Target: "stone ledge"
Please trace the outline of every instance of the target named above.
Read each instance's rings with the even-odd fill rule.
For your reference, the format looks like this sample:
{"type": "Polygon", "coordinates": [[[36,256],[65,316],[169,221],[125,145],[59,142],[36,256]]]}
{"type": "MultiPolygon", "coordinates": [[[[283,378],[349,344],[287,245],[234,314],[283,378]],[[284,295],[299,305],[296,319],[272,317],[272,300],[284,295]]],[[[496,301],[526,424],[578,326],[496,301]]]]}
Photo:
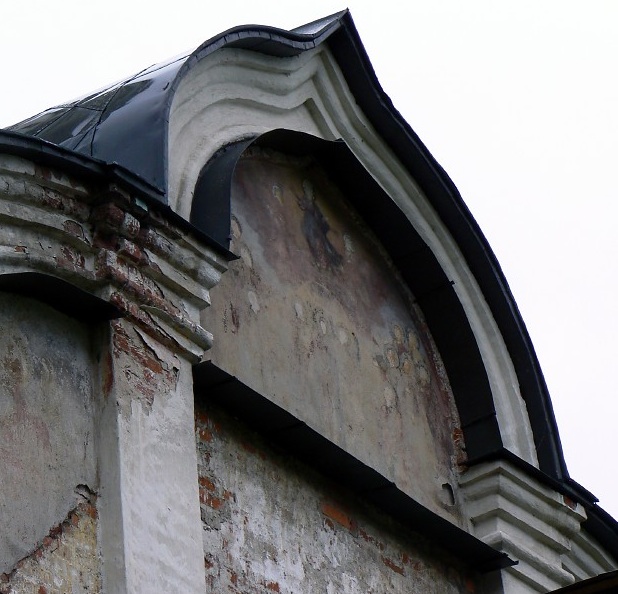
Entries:
{"type": "MultiPolygon", "coordinates": [[[[177,225],[167,216],[114,184],[90,188],[67,176],[19,158],[0,155],[0,170],[3,182],[0,192],[0,276],[34,273],[59,279],[117,308],[119,314],[131,320],[145,332],[197,362],[212,343],[212,335],[199,325],[199,312],[210,303],[209,291],[227,268],[226,258],[177,225]]],[[[44,288],[35,297],[45,301],[44,288]]]]}
{"type": "Polygon", "coordinates": [[[563,567],[562,556],[570,552],[574,538],[586,516],[583,507],[568,500],[561,494],[547,487],[507,461],[498,460],[477,465],[461,475],[460,482],[465,500],[465,509],[475,535],[484,542],[501,550],[519,561],[518,565],[504,570],[508,575],[508,579],[503,579],[506,592],[546,592],[572,583],[575,579],[572,573],[563,567]]]}

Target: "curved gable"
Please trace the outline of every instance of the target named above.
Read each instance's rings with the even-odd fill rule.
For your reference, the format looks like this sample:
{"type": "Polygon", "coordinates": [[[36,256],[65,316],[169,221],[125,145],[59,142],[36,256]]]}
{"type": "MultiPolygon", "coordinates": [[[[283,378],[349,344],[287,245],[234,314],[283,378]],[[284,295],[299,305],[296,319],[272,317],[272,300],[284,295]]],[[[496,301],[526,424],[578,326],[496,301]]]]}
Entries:
{"type": "MultiPolygon", "coordinates": [[[[228,236],[240,259],[232,264],[205,318],[216,333],[212,357],[262,394],[309,421],[331,440],[348,448],[450,521],[461,522],[459,510],[442,491],[462,453],[451,437],[462,429],[470,468],[461,478],[459,495],[468,498],[465,521],[483,520],[483,540],[508,550],[485,518],[507,512],[493,501],[496,487],[526,491],[521,509],[529,510],[529,499],[552,502],[545,519],[549,526],[562,511],[567,540],[581,520],[577,501],[590,512],[585,525],[597,540],[615,553],[615,523],[594,507],[594,497],[569,479],[547,389],[527,331],[495,257],[451,181],[382,91],[348,12],[342,12],[290,32],[259,26],[238,27],[215,37],[190,54],[147,69],[125,81],[73,103],[49,110],[0,133],[0,149],[16,161],[46,166],[92,183],[93,192],[116,183],[121,188],[114,200],[129,192],[132,212],[155,226],[163,219],[175,223],[174,240],[168,245],[175,266],[200,262],[197,249],[179,252],[174,242],[184,233],[211,248],[216,272],[199,278],[200,297],[187,305],[195,317],[233,254],[228,251],[228,236]],[[264,339],[277,348],[248,360],[240,342],[254,344],[264,339]],[[357,410],[355,374],[365,375],[370,398],[357,410]],[[292,383],[290,368],[302,379],[299,400],[283,385],[292,383]],[[431,441],[439,445],[416,469],[412,452],[426,452],[431,441]],[[367,443],[387,444],[383,451],[367,448],[358,435],[360,429],[370,434],[367,443]],[[424,487],[417,492],[408,475],[421,474],[424,487]],[[429,467],[437,468],[436,477],[428,477],[429,467]],[[405,454],[395,462],[398,445],[405,454]],[[375,416],[365,426],[358,420],[375,416]],[[267,176],[285,179],[280,185],[267,176]],[[362,328],[362,348],[356,329],[362,328]]],[[[46,281],[69,309],[83,297],[77,291],[67,303],[57,269],[44,268],[46,281]]],[[[595,546],[580,538],[565,568],[595,546]]],[[[31,291],[29,278],[6,278],[12,289],[31,291]]],[[[186,297],[188,278],[184,272],[175,277],[174,286],[186,297]]],[[[514,533],[533,516],[513,519],[514,533]]],[[[112,256],[121,247],[104,244],[112,256]]],[[[546,536],[544,525],[535,534],[546,536]]],[[[513,554],[525,560],[527,552],[513,554]]]]}
{"type": "MultiPolygon", "coordinates": [[[[211,39],[190,55],[148,68],[138,75],[75,103],[50,110],[14,127],[0,138],[3,148],[45,159],[69,158],[51,149],[44,139],[108,166],[106,171],[133,185],[156,202],[169,203],[173,210],[186,219],[189,215],[195,182],[203,164],[221,147],[236,140],[281,127],[308,133],[331,140],[340,138],[397,205],[438,260],[467,314],[490,383],[493,402],[487,401],[487,411],[495,407],[502,441],[506,449],[571,489],[549,397],[532,345],[507,285],[492,252],[450,180],[394,108],[379,85],[348,12],[342,12],[290,32],[259,26],[238,27],[211,39]],[[210,84],[207,92],[197,81],[210,84]],[[234,85],[230,75],[240,76],[234,85]]],[[[575,487],[574,496],[586,496],[575,487]]],[[[80,164],[89,173],[93,166],[80,164]]]]}
{"type": "MultiPolygon", "coordinates": [[[[242,149],[242,142],[279,128],[306,133],[325,140],[341,139],[347,151],[332,158],[352,163],[371,186],[373,191],[357,191],[366,205],[366,217],[387,241],[389,253],[399,268],[407,270],[410,277],[423,279],[415,292],[436,325],[432,330],[445,357],[449,375],[460,388],[458,401],[472,460],[495,453],[504,447],[530,464],[538,465],[530,424],[514,366],[493,314],[457,242],[418,183],[403,166],[355,101],[343,72],[327,47],[320,47],[296,58],[276,58],[239,50],[222,50],[195,66],[179,86],[170,119],[170,199],[172,207],[186,217],[190,214],[202,165],[210,161],[219,149],[233,143],[242,149]]],[[[468,219],[458,219],[457,226],[470,226],[468,219]]],[[[203,210],[207,219],[212,211],[210,202],[203,210]]],[[[225,167],[234,168],[233,158],[225,167]]],[[[451,217],[462,216],[458,209],[451,217]]]]}

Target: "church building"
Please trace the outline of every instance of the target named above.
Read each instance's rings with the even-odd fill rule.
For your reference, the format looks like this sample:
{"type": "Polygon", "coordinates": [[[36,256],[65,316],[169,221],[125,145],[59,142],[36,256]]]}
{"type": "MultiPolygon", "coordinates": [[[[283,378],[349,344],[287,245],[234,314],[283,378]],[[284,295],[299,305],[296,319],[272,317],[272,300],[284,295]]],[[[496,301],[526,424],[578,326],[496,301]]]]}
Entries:
{"type": "Polygon", "coordinates": [[[307,594],[611,592],[618,582],[618,525],[568,473],[549,394],[531,340],[496,258],[453,183],[381,88],[348,10],[289,31],[256,25],[236,27],[212,38],[191,53],[148,68],[119,83],[0,131],[0,460],[0,594],[135,593],[307,594]]]}

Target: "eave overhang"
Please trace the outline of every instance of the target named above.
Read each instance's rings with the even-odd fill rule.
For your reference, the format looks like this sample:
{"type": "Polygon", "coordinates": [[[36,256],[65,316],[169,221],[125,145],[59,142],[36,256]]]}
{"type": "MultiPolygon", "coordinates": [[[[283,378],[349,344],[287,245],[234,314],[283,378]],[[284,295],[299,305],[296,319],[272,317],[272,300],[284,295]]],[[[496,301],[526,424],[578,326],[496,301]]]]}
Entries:
{"type": "Polygon", "coordinates": [[[507,555],[496,550],[420,504],[379,473],[321,435],[299,419],[209,362],[204,362],[194,367],[194,377],[196,398],[209,400],[222,408],[288,454],[313,468],[337,484],[366,501],[424,537],[430,542],[443,548],[475,570],[484,573],[501,569],[516,564],[507,555]]]}

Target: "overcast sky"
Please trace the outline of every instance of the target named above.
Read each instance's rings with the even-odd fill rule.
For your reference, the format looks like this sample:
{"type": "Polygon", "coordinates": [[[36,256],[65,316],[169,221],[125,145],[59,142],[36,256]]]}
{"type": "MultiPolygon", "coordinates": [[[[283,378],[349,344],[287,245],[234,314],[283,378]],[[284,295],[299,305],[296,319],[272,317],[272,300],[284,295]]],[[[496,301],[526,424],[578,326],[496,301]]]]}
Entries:
{"type": "MultiPolygon", "coordinates": [[[[618,518],[618,484],[613,453],[618,413],[616,382],[618,319],[614,303],[617,292],[618,204],[614,172],[618,155],[618,4],[615,0],[573,1],[427,0],[389,1],[349,0],[348,4],[378,78],[396,106],[455,182],[499,259],[531,335],[551,393],[571,476],[599,497],[604,508],[618,518]]],[[[255,23],[291,28],[347,7],[335,1],[288,2],[227,0],[220,2],[177,0],[165,3],[108,0],[104,2],[23,0],[2,4],[0,47],[0,127],[9,125],[59,103],[118,80],[156,62],[194,48],[213,35],[234,25],[255,23]]]]}

